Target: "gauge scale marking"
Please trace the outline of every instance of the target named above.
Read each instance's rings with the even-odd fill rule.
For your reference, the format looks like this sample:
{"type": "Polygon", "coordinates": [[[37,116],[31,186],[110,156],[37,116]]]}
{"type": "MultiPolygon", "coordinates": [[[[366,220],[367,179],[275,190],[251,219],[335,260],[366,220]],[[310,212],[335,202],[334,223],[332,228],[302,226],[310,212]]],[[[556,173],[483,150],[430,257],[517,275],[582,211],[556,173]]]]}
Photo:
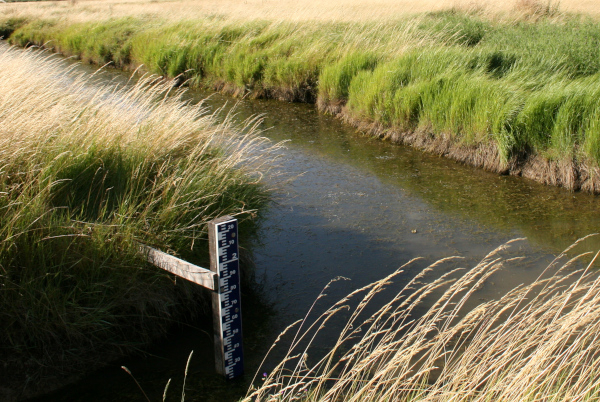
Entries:
{"type": "Polygon", "coordinates": [[[237,220],[233,219],[214,224],[215,232],[213,237],[216,241],[217,263],[217,272],[219,276],[219,292],[215,295],[218,299],[217,306],[219,311],[215,312],[219,322],[216,336],[220,338],[219,345],[215,345],[217,353],[221,354],[218,370],[228,379],[232,379],[243,374],[243,356],[240,288],[239,259],[237,220]]]}

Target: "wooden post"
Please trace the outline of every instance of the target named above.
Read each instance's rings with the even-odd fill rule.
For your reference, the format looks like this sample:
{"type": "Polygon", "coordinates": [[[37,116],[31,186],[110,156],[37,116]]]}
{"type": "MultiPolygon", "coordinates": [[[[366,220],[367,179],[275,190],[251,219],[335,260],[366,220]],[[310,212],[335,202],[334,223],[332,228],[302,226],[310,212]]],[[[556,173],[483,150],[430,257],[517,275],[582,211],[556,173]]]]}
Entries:
{"type": "Polygon", "coordinates": [[[243,360],[242,335],[239,260],[238,231],[237,220],[230,216],[226,216],[209,222],[209,231],[210,270],[219,276],[219,287],[212,295],[214,342],[216,371],[230,380],[243,374],[243,360]]]}

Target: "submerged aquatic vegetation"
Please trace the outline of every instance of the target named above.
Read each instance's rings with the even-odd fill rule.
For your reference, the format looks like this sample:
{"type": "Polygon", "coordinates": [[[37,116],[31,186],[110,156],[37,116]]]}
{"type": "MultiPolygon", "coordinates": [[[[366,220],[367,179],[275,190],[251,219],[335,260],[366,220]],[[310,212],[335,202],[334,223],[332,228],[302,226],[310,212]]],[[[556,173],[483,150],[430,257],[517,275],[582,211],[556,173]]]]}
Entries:
{"type": "Polygon", "coordinates": [[[0,49],[0,256],[0,354],[3,365],[0,370],[7,384],[34,381],[40,384],[38,375],[59,373],[97,366],[120,354],[140,348],[165,333],[168,327],[207,308],[200,290],[148,264],[137,250],[139,241],[201,263],[207,261],[206,222],[219,216],[233,214],[246,226],[267,202],[266,190],[260,185],[260,171],[269,162],[270,146],[254,134],[254,120],[245,127],[235,127],[227,119],[221,124],[201,106],[183,102],[173,88],[152,76],[129,86],[91,84],[95,77],[85,78],[68,69],[64,62],[39,51],[24,51],[6,47],[0,49]]]}
{"type": "Polygon", "coordinates": [[[394,282],[413,261],[387,277],[355,291],[330,307],[316,319],[309,316],[288,328],[273,347],[287,347],[287,354],[272,371],[248,391],[245,401],[358,401],[449,400],[486,401],[493,400],[514,401],[533,400],[556,401],[596,400],[600,393],[599,349],[600,307],[597,265],[600,253],[585,253],[572,257],[576,244],[552,261],[534,283],[521,285],[492,300],[477,301],[477,290],[485,285],[488,278],[508,264],[518,264],[522,260],[504,252],[516,242],[512,241],[489,253],[479,264],[468,270],[452,269],[453,257],[437,261],[401,287],[394,282]],[[338,318],[342,321],[333,335],[327,327],[338,318]],[[334,339],[332,347],[324,352],[318,343],[334,339]]]}

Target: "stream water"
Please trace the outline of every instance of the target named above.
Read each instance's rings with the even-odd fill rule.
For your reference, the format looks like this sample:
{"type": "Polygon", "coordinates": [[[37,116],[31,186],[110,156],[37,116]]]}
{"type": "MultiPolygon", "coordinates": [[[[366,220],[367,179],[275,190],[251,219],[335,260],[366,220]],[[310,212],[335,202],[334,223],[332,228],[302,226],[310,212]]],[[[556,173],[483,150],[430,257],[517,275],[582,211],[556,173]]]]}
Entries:
{"type": "MultiPolygon", "coordinates": [[[[126,365],[152,400],[160,400],[168,380],[172,378],[168,393],[169,398],[180,398],[186,362],[190,351],[194,351],[187,377],[186,400],[233,401],[242,397],[265,352],[280,331],[293,321],[303,316],[326,284],[334,277],[343,276],[351,280],[336,283],[327,293],[332,303],[350,291],[387,275],[414,257],[424,257],[404,274],[406,281],[428,264],[440,258],[455,255],[466,257],[465,266],[476,262],[496,247],[513,238],[527,237],[515,251],[528,256],[527,262],[505,270],[479,291],[478,297],[489,298],[535,277],[548,260],[578,239],[600,228],[598,197],[540,185],[520,178],[497,175],[366,136],[330,116],[319,114],[312,105],[255,100],[237,101],[214,93],[207,103],[212,108],[235,104],[237,119],[263,114],[263,134],[274,141],[288,141],[277,163],[291,180],[279,183],[271,206],[264,215],[254,243],[250,245],[255,265],[256,291],[243,303],[247,379],[227,383],[213,373],[210,320],[176,329],[168,339],[152,347],[148,355],[125,358],[69,387],[38,400],[146,400],[132,379],[119,366],[126,365]]],[[[106,80],[123,79],[123,73],[108,70],[104,75],[106,80]]],[[[200,99],[208,94],[190,92],[189,96],[200,99]]],[[[81,71],[94,71],[88,67],[80,66],[81,71]]],[[[267,361],[265,371],[274,362],[267,361]]]]}

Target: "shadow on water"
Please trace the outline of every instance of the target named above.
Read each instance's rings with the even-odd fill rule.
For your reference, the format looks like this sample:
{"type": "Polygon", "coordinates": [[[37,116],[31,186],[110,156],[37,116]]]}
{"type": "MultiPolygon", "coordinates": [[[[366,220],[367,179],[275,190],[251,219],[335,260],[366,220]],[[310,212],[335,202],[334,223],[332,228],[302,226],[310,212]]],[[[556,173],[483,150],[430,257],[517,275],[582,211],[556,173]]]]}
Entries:
{"type": "MultiPolygon", "coordinates": [[[[434,260],[452,255],[464,256],[463,266],[470,267],[496,247],[515,237],[528,237],[514,251],[529,256],[528,262],[495,274],[478,293],[478,298],[491,298],[521,283],[533,280],[552,257],[581,237],[598,230],[600,223],[596,196],[543,186],[523,179],[496,175],[362,135],[332,117],[321,115],[310,105],[248,100],[236,101],[214,93],[206,103],[213,110],[227,104],[222,113],[234,105],[238,121],[259,114],[264,116],[264,135],[275,141],[288,141],[279,161],[281,170],[294,180],[278,184],[273,205],[264,213],[256,239],[251,244],[256,276],[256,289],[243,293],[244,343],[247,376],[239,382],[226,382],[214,374],[210,320],[201,320],[188,327],[176,329],[168,339],[150,348],[147,357],[130,357],[87,377],[77,384],[38,400],[141,400],[146,400],[133,381],[119,366],[124,365],[130,369],[152,400],[160,400],[167,381],[172,377],[167,400],[180,398],[186,361],[190,352],[194,350],[186,385],[187,400],[234,401],[243,395],[265,352],[282,329],[305,314],[322,289],[333,277],[342,276],[351,280],[338,282],[327,291],[329,303],[333,303],[354,289],[386,276],[414,257],[424,257],[398,278],[398,287],[434,260]]],[[[115,71],[105,73],[106,81],[126,81],[127,76],[115,71]]],[[[208,94],[190,92],[188,96],[199,100],[208,94]]],[[[281,356],[276,355],[266,363],[267,371],[281,356]]],[[[600,248],[597,239],[588,248],[600,248]]],[[[82,65],[81,71],[94,71],[82,65]]]]}

